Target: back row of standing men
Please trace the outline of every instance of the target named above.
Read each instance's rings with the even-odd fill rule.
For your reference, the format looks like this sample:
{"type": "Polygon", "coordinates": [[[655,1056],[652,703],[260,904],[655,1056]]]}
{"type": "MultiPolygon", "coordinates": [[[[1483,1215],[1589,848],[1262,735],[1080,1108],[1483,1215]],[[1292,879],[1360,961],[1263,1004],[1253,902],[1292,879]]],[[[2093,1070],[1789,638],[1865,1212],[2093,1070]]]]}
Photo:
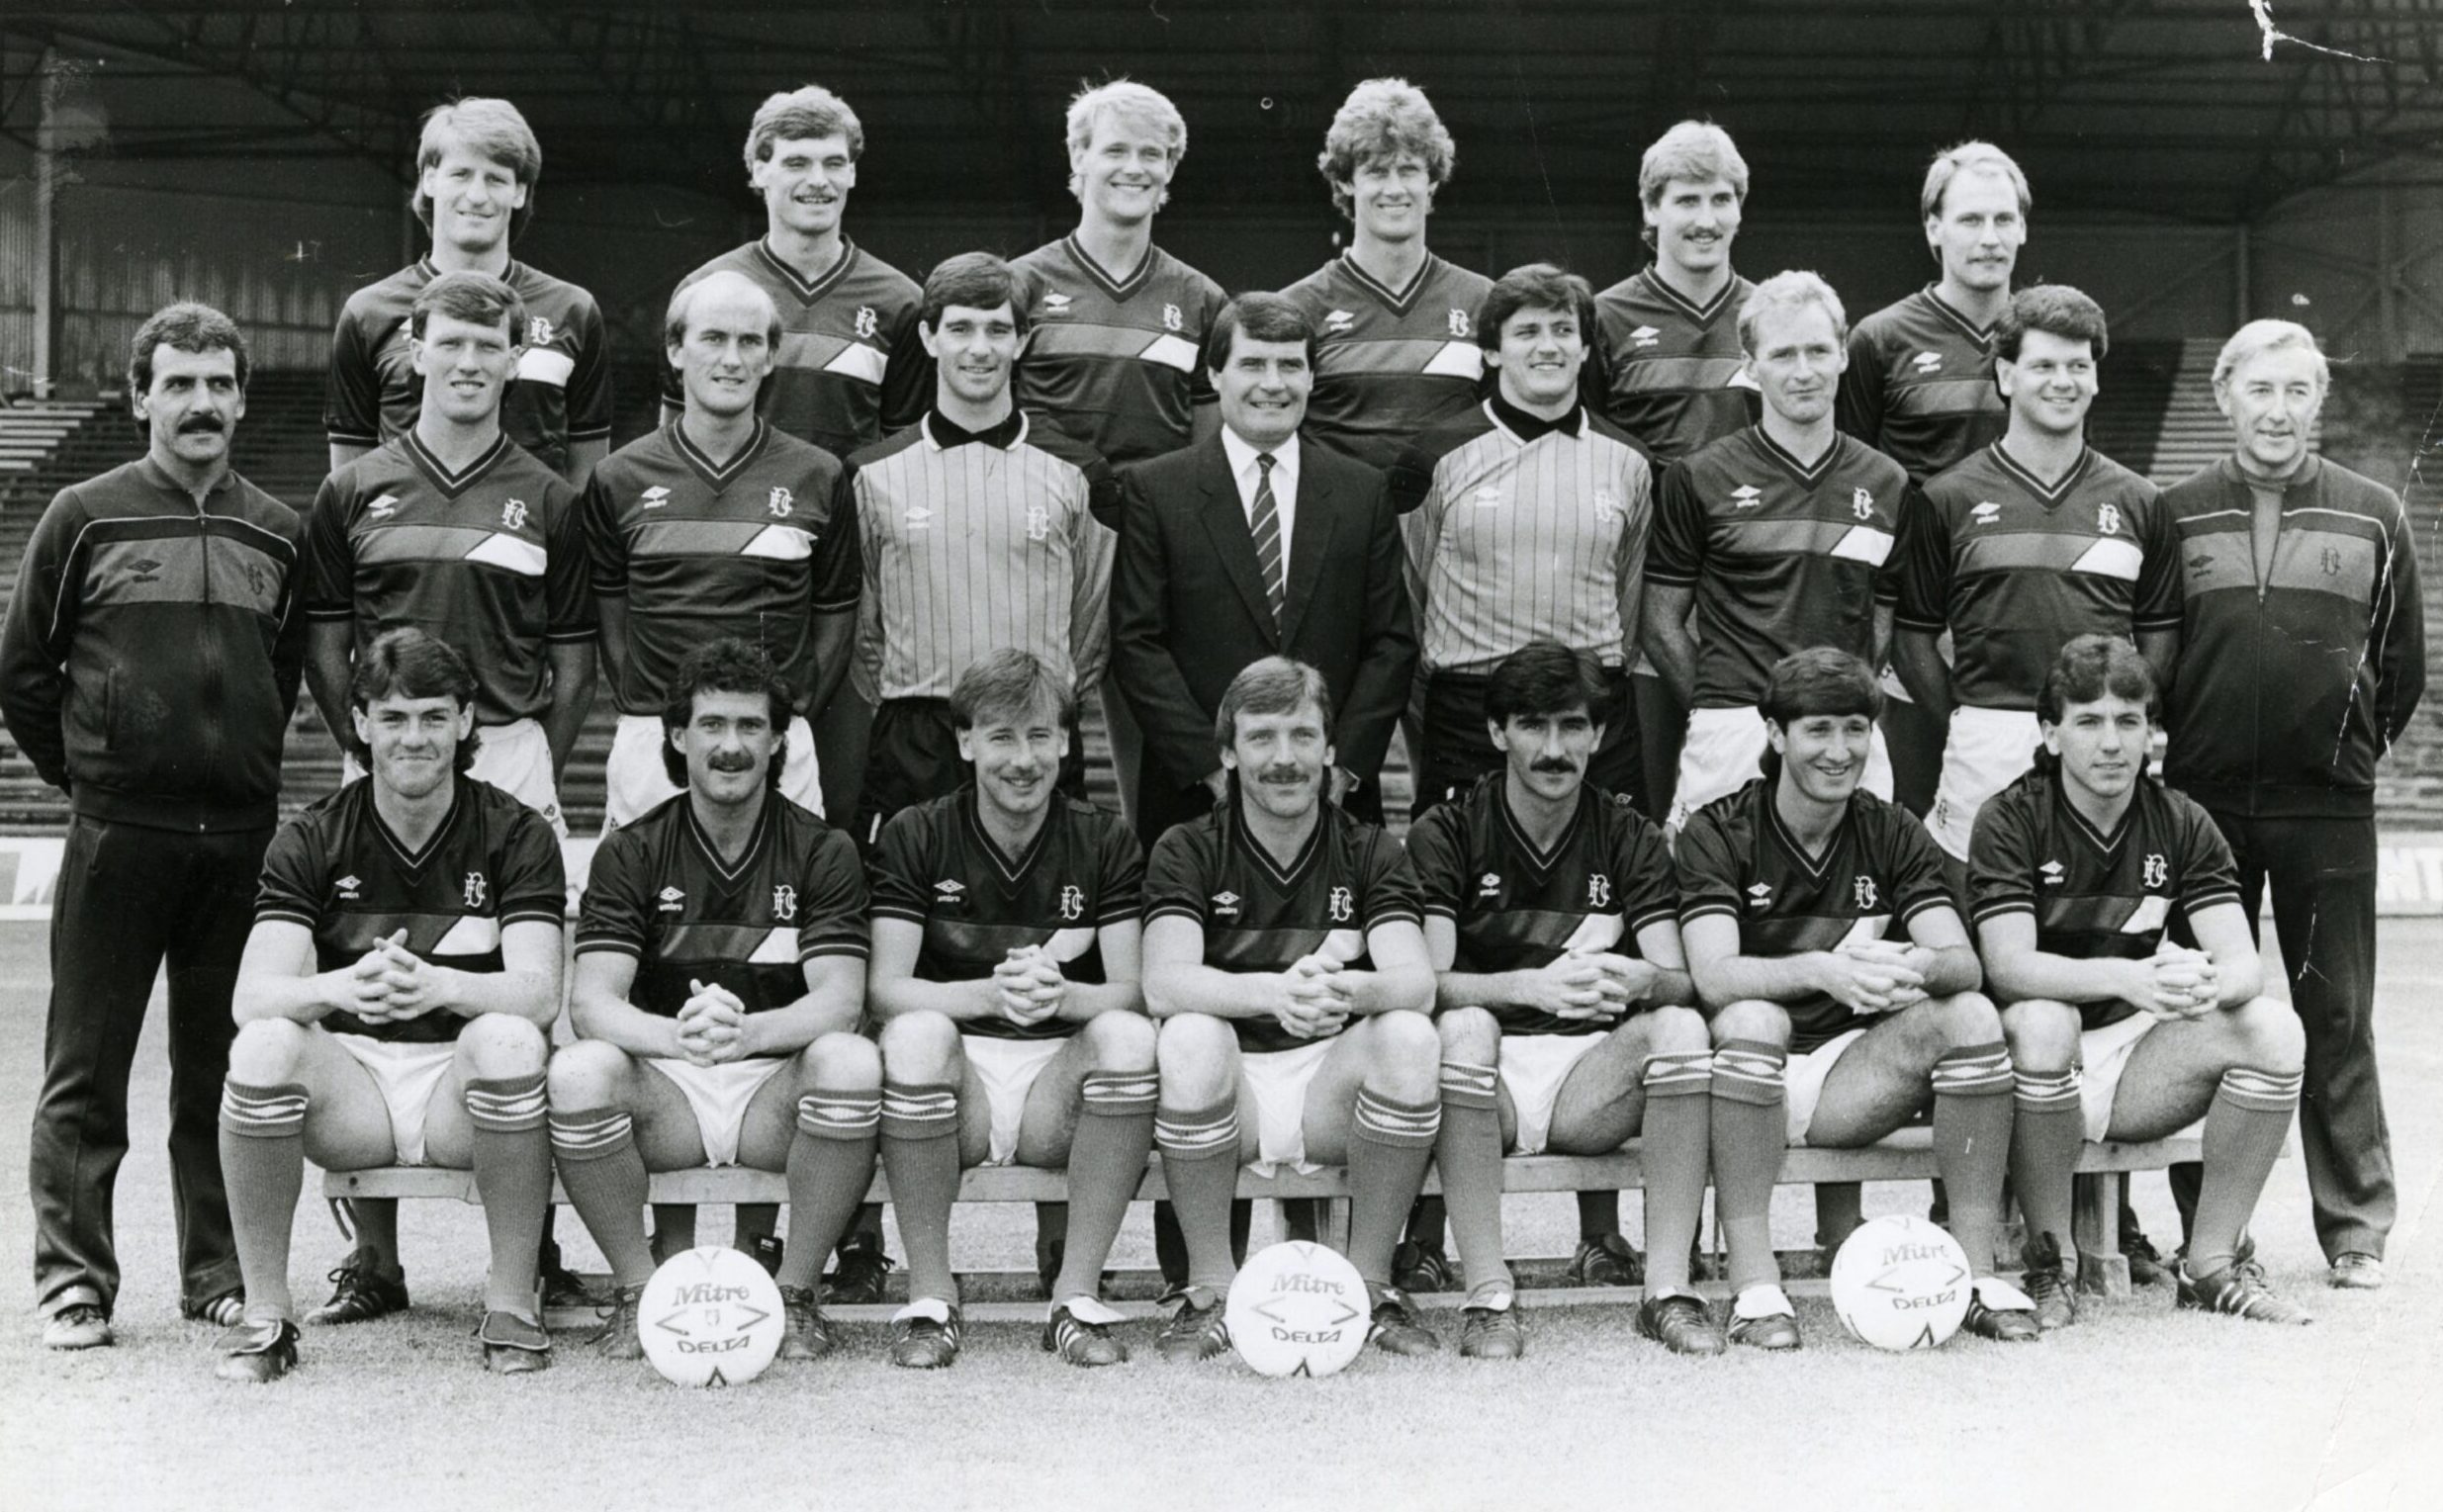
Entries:
{"type": "Polygon", "coordinates": [[[2135,637],[2171,692],[2172,773],[2217,814],[2254,904],[2269,870],[2308,1042],[2307,1139],[2320,1237],[2339,1270],[2375,1275],[2394,1200],[2372,1053],[2373,770],[2422,686],[2422,634],[2399,501],[2306,451],[2325,370],[2306,332],[2261,321],[2236,337],[2217,375],[2239,453],[2168,497],[2083,446],[2105,321],[2075,290],[2010,290],[2031,197],[2018,166],[1981,142],[1937,156],[1920,207],[1939,280],[1851,328],[1837,297],[1807,273],[1749,284],[1730,264],[1749,175],[1727,133],[1686,122],[1647,150],[1639,187],[1654,264],[1601,294],[1543,264],[1493,281],[1432,256],[1424,231],[1453,144],[1419,90],[1380,79],[1358,86],[1334,120],[1318,166],[1355,230],[1349,252],[1278,295],[1237,299],[1152,244],[1152,223],[1187,144],[1184,122],[1157,92],[1126,81],[1081,93],[1067,118],[1077,231],[1017,261],[953,257],[919,287],[843,234],[864,135],[847,104],[813,86],[768,100],[746,144],[769,232],[685,279],[670,308],[665,426],[609,458],[608,360],[594,301],[508,255],[540,175],[539,144],[504,101],[459,101],[427,119],[415,199],[433,253],[348,301],[334,346],[328,416],[334,470],[306,531],[251,491],[203,509],[227,474],[168,472],[242,414],[242,392],[184,371],[200,315],[157,321],[131,378],[161,443],[122,484],[175,501],[139,529],[65,494],[30,549],[0,667],[11,729],[77,809],[56,922],[60,966],[35,1154],[42,1306],[108,1306],[118,1285],[106,1213],[125,1131],[125,1051],[160,954],[173,956],[174,1117],[189,1305],[210,1313],[233,1281],[210,1151],[229,979],[277,789],[278,719],[300,666],[334,730],[347,729],[350,667],[380,629],[414,623],[469,651],[478,670],[479,772],[549,814],[603,658],[623,719],[607,776],[614,825],[670,796],[657,715],[679,655],[719,629],[746,628],[801,690],[785,790],[871,841],[884,817],[960,779],[947,693],[984,651],[1018,645],[1104,698],[1127,805],[1147,840],[1212,802],[1212,710],[1238,669],[1276,652],[1319,667],[1339,713],[1335,797],[1379,818],[1381,762],[1404,718],[1422,799],[1444,798],[1497,763],[1483,711],[1490,668],[1534,639],[1592,655],[1635,717],[1610,725],[1594,778],[1677,819],[1755,772],[1764,672],[1787,650],[1829,643],[1898,667],[1886,781],[1959,860],[1977,806],[2028,764],[2036,685],[2058,645],[2087,630],[2135,637]],[[178,537],[204,576],[225,562],[289,633],[258,680],[169,657],[90,609],[106,557],[156,554],[178,537]],[[132,873],[83,896],[126,825],[132,873]]]}

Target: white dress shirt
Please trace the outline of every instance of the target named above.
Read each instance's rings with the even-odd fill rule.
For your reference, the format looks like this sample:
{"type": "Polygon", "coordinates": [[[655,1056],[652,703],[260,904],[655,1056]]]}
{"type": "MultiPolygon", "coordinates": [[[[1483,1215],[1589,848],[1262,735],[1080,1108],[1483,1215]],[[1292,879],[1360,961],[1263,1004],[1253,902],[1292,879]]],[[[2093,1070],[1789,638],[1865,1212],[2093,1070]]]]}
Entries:
{"type": "MultiPolygon", "coordinates": [[[[1276,462],[1270,474],[1281,537],[1283,581],[1286,587],[1290,571],[1290,549],[1294,536],[1300,464],[1300,437],[1295,433],[1270,451],[1276,462]]],[[[1226,457],[1252,533],[1255,503],[1261,476],[1258,448],[1224,425],[1221,433],[1226,457]]]]}

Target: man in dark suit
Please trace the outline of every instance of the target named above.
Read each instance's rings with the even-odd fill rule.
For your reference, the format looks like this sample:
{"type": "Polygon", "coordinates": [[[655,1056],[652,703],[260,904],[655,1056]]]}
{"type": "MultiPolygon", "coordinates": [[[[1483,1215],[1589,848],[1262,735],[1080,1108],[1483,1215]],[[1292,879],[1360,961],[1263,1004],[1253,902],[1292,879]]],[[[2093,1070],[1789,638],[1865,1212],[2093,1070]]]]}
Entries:
{"type": "Polygon", "coordinates": [[[1232,301],[1215,322],[1206,356],[1223,422],[1222,434],[1137,465],[1126,475],[1122,541],[1111,593],[1115,679],[1145,733],[1137,829],[1149,845],[1171,826],[1207,812],[1227,789],[1215,756],[1214,712],[1232,676],[1260,657],[1286,655],[1321,670],[1337,712],[1332,797],[1358,818],[1381,823],[1380,769],[1415,673],[1417,650],[1402,573],[1401,542],[1380,472],[1299,440],[1312,379],[1315,334],[1303,310],[1278,295],[1251,292],[1232,301]]]}

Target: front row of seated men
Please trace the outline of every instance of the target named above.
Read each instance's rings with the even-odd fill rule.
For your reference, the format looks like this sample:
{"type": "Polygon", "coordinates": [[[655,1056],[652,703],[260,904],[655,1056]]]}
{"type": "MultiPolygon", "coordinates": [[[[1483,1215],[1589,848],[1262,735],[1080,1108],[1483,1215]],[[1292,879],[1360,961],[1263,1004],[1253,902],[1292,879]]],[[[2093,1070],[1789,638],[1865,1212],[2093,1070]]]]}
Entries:
{"type": "Polygon", "coordinates": [[[1609,711],[1600,675],[1560,645],[1530,645],[1491,678],[1486,720],[1506,764],[1416,823],[1405,848],[1325,801],[1332,756],[1330,700],[1312,668],[1273,657],[1233,680],[1215,720],[1233,801],[1163,836],[1146,862],[1120,820],[1054,791],[1073,711],[1068,689],[1034,657],[1006,650],[968,669],[951,700],[969,786],[890,820],[867,875],[846,838],[776,792],[788,689],[758,651],[717,640],[686,659],[663,715],[675,798],[605,840],[593,861],[576,937],[575,1043],[552,1052],[565,883],[549,825],[503,792],[461,776],[473,754],[471,670],[449,646],[405,629],[377,640],[354,676],[353,725],[370,772],[286,826],[270,852],[240,980],[222,1142],[248,1300],[219,1369],[227,1379],[276,1379],[298,1361],[286,1243],[307,1157],[333,1171],[415,1163],[474,1169],[494,1256],[479,1338],[495,1372],[547,1366],[533,1264],[554,1169],[611,1266],[619,1299],[596,1347],[635,1359],[637,1297],[655,1263],[644,1225],[649,1171],[736,1163],[786,1174],[790,1226],[780,1274],[788,1360],[830,1351],[814,1269],[856,1215],[880,1151],[911,1268],[889,1354],[902,1367],[950,1366],[962,1345],[948,1230],[962,1168],[993,1160],[1066,1169],[1072,1211],[1041,1343],[1078,1367],[1126,1361],[1097,1282],[1152,1146],[1160,1149],[1192,1268],[1158,1350],[1190,1362],[1226,1352],[1232,1199],[1241,1165],[1345,1164],[1353,1196],[1349,1255],[1371,1288],[1374,1343],[1398,1355],[1440,1347],[1410,1298],[1390,1284],[1393,1250],[1431,1160],[1439,1164],[1467,1288],[1461,1353],[1515,1359],[1526,1340],[1500,1239],[1502,1152],[1603,1153],[1642,1135],[1649,1264],[1638,1331],[1684,1355],[1800,1345],[1769,1238],[1768,1200],[1787,1145],[1864,1146],[1928,1112],[1954,1229],[1976,1272],[1969,1331],[2018,1342],[2076,1321],[2069,1185],[2085,1140],[2158,1138],[2204,1117],[2205,1186],[2179,1276],[2178,1305],[2284,1323],[2307,1318],[2267,1289],[2243,1233],[2298,1100],[2303,1036],[2288,1008],[2259,997],[2260,968],[2226,849],[2201,809],[2143,773],[2156,689],[2133,647],[2095,635],[2068,644],[2043,686],[2039,760],[1978,820],[1965,927],[1925,831],[1860,788],[1881,694],[1863,662],[1819,649],[1780,662],[1761,702],[1773,750],[1763,777],[1692,816],[1673,856],[1659,828],[1584,778],[1609,711]],[[1689,1260],[1709,1180],[1728,1239],[1732,1303],[1719,1325],[1690,1285],[1689,1260]],[[1995,1275],[2006,1175],[2028,1214],[2024,1290],[1995,1275]]]}

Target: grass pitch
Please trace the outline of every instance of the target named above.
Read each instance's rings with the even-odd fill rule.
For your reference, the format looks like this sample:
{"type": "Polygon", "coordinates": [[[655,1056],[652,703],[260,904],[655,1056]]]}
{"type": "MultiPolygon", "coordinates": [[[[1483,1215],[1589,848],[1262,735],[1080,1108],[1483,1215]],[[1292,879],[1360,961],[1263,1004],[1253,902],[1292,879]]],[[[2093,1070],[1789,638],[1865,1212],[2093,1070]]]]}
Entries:
{"type": "MultiPolygon", "coordinates": [[[[956,1368],[932,1375],[891,1370],[879,1326],[848,1325],[841,1355],[725,1391],[683,1392],[648,1370],[597,1363],[566,1337],[552,1371],[508,1381],[483,1375],[472,1339],[484,1253],[479,1213],[453,1203],[408,1204],[404,1234],[416,1308],[404,1319],[307,1334],[304,1369],[273,1388],[227,1388],[210,1378],[215,1330],[178,1320],[163,1140],[166,1074],[157,1009],[136,1064],[133,1152],[119,1182],[120,1346],[74,1357],[46,1354],[32,1314],[30,1211],[21,1196],[0,1206],[0,1249],[17,1263],[17,1323],[0,1332],[0,1506],[38,1508],[863,1507],[1115,1508],[1662,1505],[1713,1508],[2198,1507],[2360,1512],[2443,1505],[2443,1271],[2430,1218],[2443,1148],[2443,922],[2392,921],[2385,926],[2380,1029],[2403,1204],[2383,1293],[2326,1291],[2298,1160],[2278,1166],[2255,1229],[2276,1283],[2317,1312],[2315,1327],[2289,1331],[2172,1312],[2167,1290],[2088,1306],[2078,1329],[2017,1350],[1964,1338],[1932,1355],[1884,1356],[1847,1341],[1824,1302],[1800,1300],[1808,1347],[1799,1356],[1681,1362],[1635,1336],[1627,1306],[1533,1309],[1529,1358],[1512,1366],[1370,1356],[1330,1380],[1266,1381],[1232,1362],[1180,1370],[1151,1357],[1151,1323],[1124,1329],[1140,1358],[1118,1370],[1073,1373],[1040,1351],[1033,1326],[977,1325],[956,1368]]],[[[43,926],[0,925],[0,1184],[20,1194],[48,982],[43,926]]],[[[1025,1268],[1031,1215],[1013,1207],[960,1212],[954,1235],[961,1266],[1025,1268]]],[[[1518,1254],[1566,1253],[1575,1225],[1567,1198],[1512,1198],[1510,1247],[1518,1254]]],[[[345,1245],[312,1200],[300,1211],[294,1282],[309,1301],[345,1245]]],[[[2160,1177],[2138,1178],[2139,1211],[2167,1249],[2176,1227],[2160,1177]]],[[[1811,1224],[1801,1196],[1782,1194],[1776,1241],[1801,1245],[1811,1224]]],[[[1923,1210],[1923,1189],[1869,1187],[1867,1211],[1923,1210]]],[[[1119,1264],[1151,1264],[1142,1208],[1124,1234],[1119,1264]]],[[[580,1268],[598,1264],[573,1216],[559,1230],[580,1268]]]]}

